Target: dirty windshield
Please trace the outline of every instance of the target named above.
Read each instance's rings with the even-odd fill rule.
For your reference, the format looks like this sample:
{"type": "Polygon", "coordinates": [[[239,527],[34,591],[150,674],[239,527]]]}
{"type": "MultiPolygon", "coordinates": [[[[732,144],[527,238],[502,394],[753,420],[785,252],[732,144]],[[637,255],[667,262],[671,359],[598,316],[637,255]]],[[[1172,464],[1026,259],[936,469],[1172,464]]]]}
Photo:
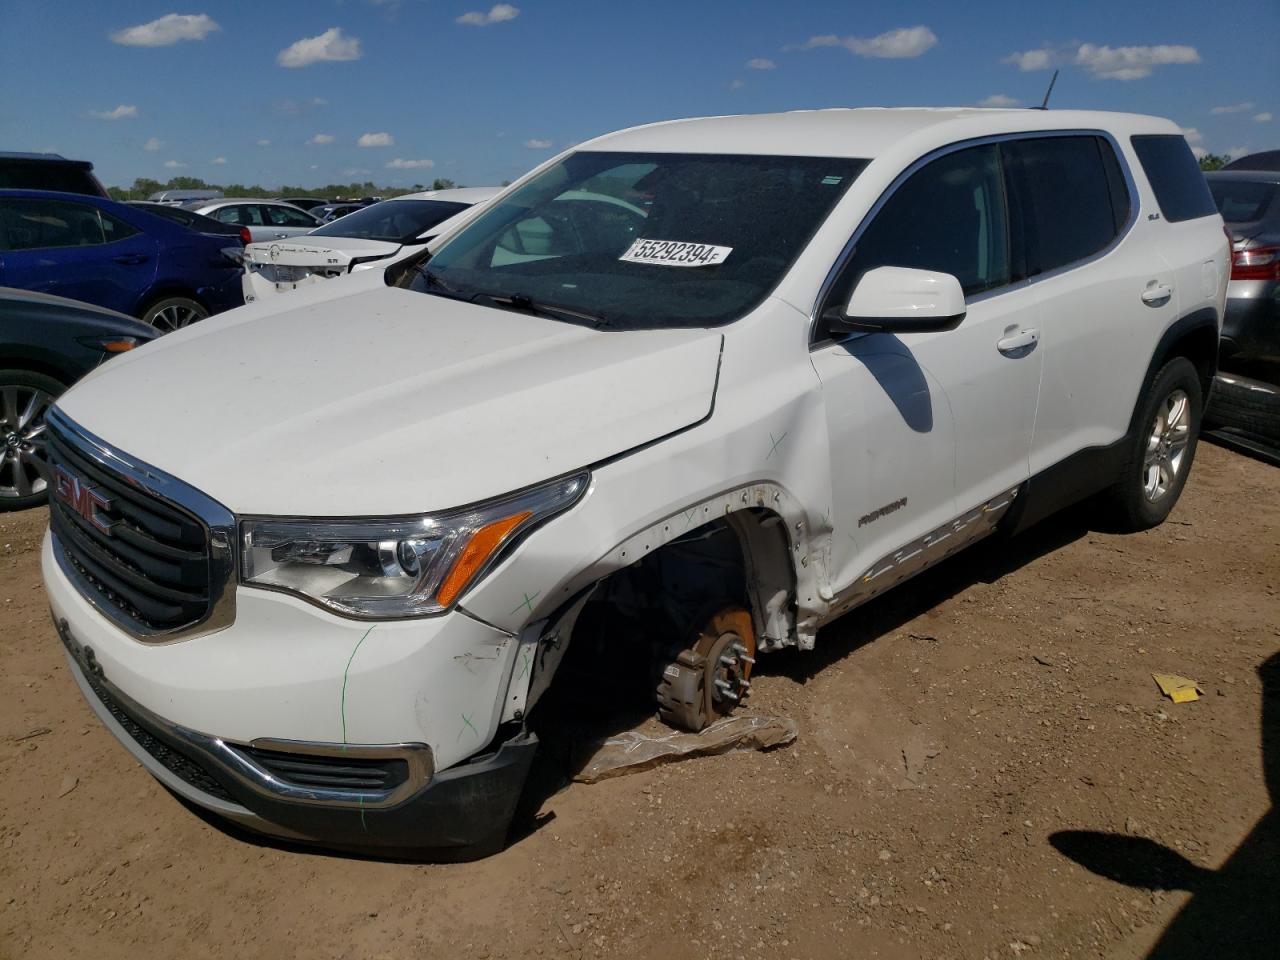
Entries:
{"type": "Polygon", "coordinates": [[[863,160],[773,156],[578,152],[555,164],[491,208],[444,245],[420,270],[406,274],[404,284],[415,290],[621,328],[717,325],[745,314],[769,293],[867,161],[863,160]]]}

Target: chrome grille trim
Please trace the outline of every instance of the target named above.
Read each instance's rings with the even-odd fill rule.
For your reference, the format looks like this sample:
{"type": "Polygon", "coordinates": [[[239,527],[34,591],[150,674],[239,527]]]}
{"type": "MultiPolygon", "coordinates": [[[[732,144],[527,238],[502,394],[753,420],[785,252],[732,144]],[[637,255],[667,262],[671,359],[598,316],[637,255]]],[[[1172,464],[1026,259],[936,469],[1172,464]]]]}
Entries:
{"type": "MultiPolygon", "coordinates": [[[[54,558],[62,572],[85,599],[122,631],[142,642],[155,644],[175,642],[209,634],[229,627],[235,620],[236,518],[226,507],[179,479],[125,453],[75,423],[55,406],[45,417],[52,438],[143,497],[150,498],[197,521],[204,530],[208,569],[208,583],[199,585],[207,592],[207,604],[201,616],[180,626],[155,629],[109,599],[106,590],[61,541],[55,529],[52,534],[54,558]]],[[[51,468],[57,465],[55,454],[51,450],[51,468]]],[[[51,502],[51,522],[52,512],[61,508],[51,502]]]]}

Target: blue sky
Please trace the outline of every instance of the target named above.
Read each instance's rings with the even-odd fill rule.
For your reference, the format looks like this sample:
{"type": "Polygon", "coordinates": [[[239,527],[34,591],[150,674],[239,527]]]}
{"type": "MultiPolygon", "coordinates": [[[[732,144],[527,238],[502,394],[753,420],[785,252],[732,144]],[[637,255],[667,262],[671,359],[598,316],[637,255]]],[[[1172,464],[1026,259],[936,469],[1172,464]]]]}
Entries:
{"type": "Polygon", "coordinates": [[[511,179],[560,148],[614,128],[684,116],[862,105],[1038,104],[1055,66],[1062,68],[1052,106],[1123,110],[1169,116],[1188,130],[1194,147],[1219,153],[1280,147],[1280,2],[1241,0],[1217,9],[1202,2],[1013,2],[864,4],[849,2],[726,0],[477,3],[473,0],[205,0],[105,2],[98,0],[0,0],[0,149],[52,150],[94,162],[104,183],[125,186],[138,176],[165,180],[178,172],[218,182],[317,184],[370,179],[384,185],[409,185],[443,176],[472,186],[511,179]]]}

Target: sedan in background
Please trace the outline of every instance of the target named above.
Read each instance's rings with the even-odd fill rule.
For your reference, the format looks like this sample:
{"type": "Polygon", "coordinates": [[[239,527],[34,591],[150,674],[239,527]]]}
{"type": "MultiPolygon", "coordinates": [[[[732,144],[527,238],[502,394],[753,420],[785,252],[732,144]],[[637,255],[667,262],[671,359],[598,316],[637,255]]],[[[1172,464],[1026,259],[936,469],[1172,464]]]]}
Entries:
{"type": "Polygon", "coordinates": [[[201,233],[226,235],[239,237],[244,244],[252,242],[249,232],[246,228],[224,223],[175,205],[145,200],[125,201],[128,205],[133,206],[201,233]]]}
{"type": "Polygon", "coordinates": [[[1225,170],[1206,174],[1213,197],[1232,237],[1232,269],[1222,333],[1221,355],[1223,360],[1242,361],[1280,359],[1280,172],[1225,170]]]}
{"type": "Polygon", "coordinates": [[[239,273],[243,247],[240,236],[201,233],[134,206],[104,198],[58,192],[0,190],[0,285],[49,293],[93,304],[133,316],[165,332],[243,303],[239,273]]]}
{"type": "Polygon", "coordinates": [[[247,228],[252,242],[281,239],[310,232],[322,223],[319,219],[289,203],[251,198],[223,198],[218,200],[200,201],[184,204],[184,208],[226,224],[247,228]]]}
{"type": "Polygon", "coordinates": [[[249,244],[245,251],[244,295],[246,303],[360,269],[386,266],[391,258],[422,245],[453,226],[455,217],[498,194],[501,187],[476,187],[423,192],[385,200],[360,209],[292,241],[249,244]]]}
{"type": "Polygon", "coordinates": [[[370,205],[362,202],[355,202],[351,203],[330,203],[312,207],[307,211],[325,224],[326,224],[370,205]]]}
{"type": "Polygon", "coordinates": [[[124,315],[80,302],[29,291],[0,287],[0,512],[33,507],[44,501],[48,483],[43,466],[45,411],[67,387],[112,356],[155,338],[158,331],[124,315]]]}

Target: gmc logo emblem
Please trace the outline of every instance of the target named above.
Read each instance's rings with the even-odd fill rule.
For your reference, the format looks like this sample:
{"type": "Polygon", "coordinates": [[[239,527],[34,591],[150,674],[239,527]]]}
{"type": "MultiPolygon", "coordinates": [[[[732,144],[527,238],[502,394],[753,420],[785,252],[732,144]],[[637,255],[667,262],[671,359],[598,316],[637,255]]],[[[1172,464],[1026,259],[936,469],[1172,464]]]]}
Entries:
{"type": "Polygon", "coordinates": [[[113,505],[112,501],[104,496],[95,488],[85,483],[78,477],[59,465],[55,468],[54,479],[54,494],[56,499],[67,505],[95,528],[106,535],[111,536],[113,523],[103,518],[99,511],[109,510],[113,505]]]}

